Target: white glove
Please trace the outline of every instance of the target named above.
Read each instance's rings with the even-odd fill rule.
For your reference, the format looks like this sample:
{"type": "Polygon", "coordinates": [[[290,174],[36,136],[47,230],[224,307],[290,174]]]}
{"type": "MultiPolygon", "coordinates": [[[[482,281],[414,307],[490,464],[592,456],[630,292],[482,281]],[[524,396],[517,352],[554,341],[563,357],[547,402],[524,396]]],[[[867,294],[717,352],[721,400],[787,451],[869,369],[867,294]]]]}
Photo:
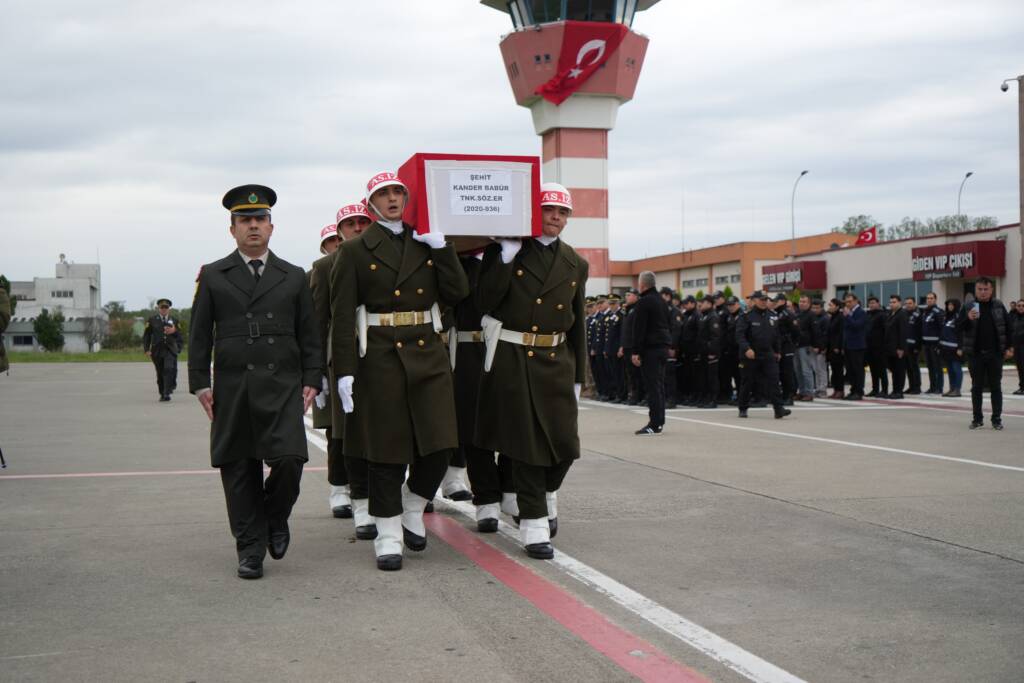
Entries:
{"type": "Polygon", "coordinates": [[[445,245],[445,238],[443,234],[439,232],[435,232],[419,233],[414,231],[412,235],[414,240],[425,244],[433,249],[442,249],[445,245]]]}
{"type": "Polygon", "coordinates": [[[516,255],[522,247],[522,241],[518,239],[502,239],[498,241],[501,245],[501,256],[503,264],[507,264],[511,263],[516,255]]]}
{"type": "Polygon", "coordinates": [[[353,388],[354,376],[345,376],[338,379],[338,391],[344,413],[352,413],[354,409],[353,388]]]}
{"type": "Polygon", "coordinates": [[[322,410],[326,407],[329,395],[329,382],[327,376],[322,376],[322,388],[320,393],[315,397],[314,401],[317,408],[322,410]]]}
{"type": "Polygon", "coordinates": [[[578,404],[580,399],[581,395],[582,384],[576,383],[574,385],[574,389],[575,397],[578,404]]]}

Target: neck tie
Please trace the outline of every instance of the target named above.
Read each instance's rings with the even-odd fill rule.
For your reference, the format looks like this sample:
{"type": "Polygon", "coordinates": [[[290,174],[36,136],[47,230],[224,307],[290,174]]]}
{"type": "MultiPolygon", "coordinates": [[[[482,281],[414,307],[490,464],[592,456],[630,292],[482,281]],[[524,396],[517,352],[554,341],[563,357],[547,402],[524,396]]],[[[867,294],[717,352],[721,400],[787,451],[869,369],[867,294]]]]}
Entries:
{"type": "Polygon", "coordinates": [[[258,259],[252,259],[249,264],[251,266],[255,280],[258,282],[261,276],[260,271],[263,265],[262,261],[258,259]]]}

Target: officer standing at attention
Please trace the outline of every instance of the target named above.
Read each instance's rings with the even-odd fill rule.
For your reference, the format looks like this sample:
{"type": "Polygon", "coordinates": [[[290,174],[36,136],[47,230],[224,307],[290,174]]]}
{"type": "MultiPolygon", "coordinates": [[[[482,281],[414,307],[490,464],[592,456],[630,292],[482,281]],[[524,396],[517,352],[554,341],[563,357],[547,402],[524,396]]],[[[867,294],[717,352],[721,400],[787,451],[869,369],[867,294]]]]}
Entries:
{"type": "Polygon", "coordinates": [[[924,354],[929,377],[929,387],[926,393],[939,395],[943,394],[944,377],[942,360],[939,342],[944,324],[944,310],[937,305],[937,295],[933,292],[929,292],[926,296],[926,306],[922,314],[921,331],[921,337],[924,354]]]}
{"type": "Polygon", "coordinates": [[[738,399],[739,417],[746,419],[752,390],[757,383],[759,396],[767,397],[773,406],[775,418],[780,419],[790,414],[790,410],[783,407],[778,374],[782,347],[782,340],[776,316],[768,307],[768,296],[759,290],[751,294],[753,306],[738,318],[736,332],[737,343],[740,353],[740,363],[743,379],[738,399]]]}
{"type": "Polygon", "coordinates": [[[682,311],[672,302],[676,295],[670,287],[662,286],[659,291],[662,299],[665,303],[669,318],[670,342],[668,357],[666,362],[664,386],[666,409],[675,409],[678,405],[679,346],[682,324],[682,311]]]}
{"type": "Polygon", "coordinates": [[[652,271],[644,271],[639,276],[638,281],[641,295],[637,304],[634,332],[634,347],[631,363],[640,370],[646,391],[648,406],[648,424],[636,431],[635,435],[658,435],[662,433],[665,422],[665,368],[671,341],[668,309],[656,288],[656,278],[652,271]]]}
{"type": "Polygon", "coordinates": [[[230,231],[239,247],[226,257],[201,267],[192,308],[189,349],[189,386],[211,421],[211,465],[219,468],[239,561],[238,576],[255,580],[263,575],[263,559],[268,548],[273,559],[282,559],[290,542],[288,518],[297,498],[302,468],[308,458],[304,415],[321,389],[322,357],[311,296],[304,271],[269,252],[269,242],[274,228],[269,214],[277,193],[262,185],[244,185],[228,191],[222,202],[231,215],[230,231]],[[264,482],[263,463],[271,469],[264,482]]]}
{"type": "Polygon", "coordinates": [[[169,402],[177,381],[177,357],[182,347],[182,335],[170,311],[172,303],[169,299],[162,298],[157,301],[158,313],[150,317],[146,324],[143,337],[144,350],[155,366],[160,397],[159,402],[169,402]]]}
{"type": "Polygon", "coordinates": [[[917,306],[916,300],[912,297],[905,297],[905,309],[907,313],[909,328],[909,333],[907,341],[907,351],[904,357],[909,388],[905,393],[909,395],[919,395],[921,391],[921,373],[919,359],[921,349],[923,316],[921,311],[917,306]]]}
{"type": "Polygon", "coordinates": [[[606,360],[610,382],[609,392],[610,390],[609,400],[614,403],[624,403],[625,383],[623,357],[618,353],[621,349],[623,315],[620,308],[620,297],[616,294],[609,294],[608,301],[610,306],[608,315],[604,354],[606,360]]]}
{"type": "Polygon", "coordinates": [[[338,378],[338,395],[346,414],[345,455],[358,454],[368,461],[369,512],[376,520],[377,536],[374,542],[378,570],[393,571],[402,568],[402,545],[419,552],[428,545],[422,516],[444,477],[452,450],[459,448],[450,355],[441,338],[440,307],[457,305],[469,292],[468,282],[455,250],[439,232],[418,233],[401,220],[410,191],[396,174],[384,171],[370,178],[366,193],[368,205],[377,218],[358,239],[343,242],[331,272],[332,322],[332,366],[338,378]]]}
{"type": "Polygon", "coordinates": [[[587,350],[584,314],[584,293],[589,270],[588,262],[559,237],[572,213],[572,198],[567,189],[556,183],[544,183],[541,188],[542,235],[528,240],[504,239],[486,249],[477,292],[478,308],[485,313],[483,328],[487,347],[476,429],[476,441],[479,446],[505,454],[511,461],[519,511],[520,537],[528,557],[539,559],[553,558],[551,540],[558,531],[557,492],[574,460],[580,457],[578,426],[578,401],[584,377],[587,350]]]}
{"type": "Polygon", "coordinates": [[[700,402],[699,388],[704,383],[698,379],[697,365],[699,354],[697,339],[700,315],[697,309],[697,301],[692,295],[688,295],[682,301],[683,308],[677,356],[680,357],[681,369],[677,384],[677,393],[684,405],[698,406],[700,402]]]}
{"type": "Polygon", "coordinates": [[[905,381],[905,364],[904,357],[907,346],[907,339],[909,335],[909,325],[906,311],[903,309],[899,295],[890,295],[889,311],[885,318],[883,332],[883,351],[886,356],[892,377],[892,392],[880,397],[896,400],[905,398],[902,392],[905,381]]]}
{"type": "Polygon", "coordinates": [[[719,316],[713,304],[714,296],[707,296],[700,302],[701,314],[698,326],[699,366],[704,376],[704,395],[699,407],[706,409],[716,409],[719,390],[719,363],[721,352],[722,327],[719,316]]]}

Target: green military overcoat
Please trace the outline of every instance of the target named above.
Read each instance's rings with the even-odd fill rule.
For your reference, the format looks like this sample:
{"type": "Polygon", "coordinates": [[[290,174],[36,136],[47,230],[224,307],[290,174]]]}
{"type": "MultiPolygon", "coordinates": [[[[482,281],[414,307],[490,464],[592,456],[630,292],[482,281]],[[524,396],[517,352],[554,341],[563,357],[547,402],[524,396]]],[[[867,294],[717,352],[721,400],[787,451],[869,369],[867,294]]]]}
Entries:
{"type": "Polygon", "coordinates": [[[573,384],[584,382],[587,357],[585,322],[585,289],[589,265],[576,251],[559,239],[549,268],[544,268],[543,245],[534,239],[527,239],[512,263],[502,263],[500,245],[492,245],[485,253],[476,293],[479,310],[501,321],[505,330],[543,334],[566,333],[566,341],[555,348],[529,347],[502,341],[498,343],[490,372],[484,372],[481,382],[474,445],[532,465],[545,466],[579,457],[578,410],[573,384]]]}
{"type": "Polygon", "coordinates": [[[452,375],[445,345],[431,323],[396,327],[371,326],[368,331],[366,355],[360,359],[356,349],[356,308],[363,304],[370,313],[429,311],[433,304],[453,306],[469,294],[468,282],[452,245],[436,250],[411,238],[411,228],[406,226],[399,246],[386,228],[375,222],[356,240],[342,242],[332,269],[332,364],[336,377],[354,376],[354,411],[346,416],[344,454],[356,455],[378,463],[411,464],[415,457],[458,447],[452,375]]]}
{"type": "Polygon", "coordinates": [[[2,334],[9,325],[12,315],[9,295],[5,289],[0,288],[0,372],[6,372],[9,368],[9,364],[3,339],[2,334]]]}
{"type": "Polygon", "coordinates": [[[214,417],[211,429],[211,465],[218,466],[246,458],[269,459],[282,456],[308,457],[303,412],[302,386],[321,387],[322,352],[305,271],[269,253],[259,283],[237,250],[221,260],[202,266],[192,307],[189,346],[189,390],[194,394],[213,385],[214,417]]]}
{"type": "MultiPolygon", "coordinates": [[[[328,368],[330,313],[329,280],[330,260],[333,254],[324,256],[313,263],[307,277],[312,297],[314,314],[316,318],[322,353],[321,367],[328,368]]],[[[315,429],[326,429],[332,427],[331,414],[331,405],[321,409],[315,403],[312,409],[313,425],[315,429]]],[[[327,375],[329,380],[329,371],[327,375]]]]}

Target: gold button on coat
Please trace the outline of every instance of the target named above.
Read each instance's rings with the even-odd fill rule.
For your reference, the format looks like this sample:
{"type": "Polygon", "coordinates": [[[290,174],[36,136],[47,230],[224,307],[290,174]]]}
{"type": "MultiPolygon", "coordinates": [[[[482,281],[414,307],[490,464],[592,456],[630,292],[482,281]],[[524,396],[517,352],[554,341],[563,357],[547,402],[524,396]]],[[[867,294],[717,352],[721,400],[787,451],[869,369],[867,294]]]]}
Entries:
{"type": "Polygon", "coordinates": [[[516,271],[516,275],[520,277],[522,277],[524,273],[523,270],[520,269],[516,271]]]}
{"type": "Polygon", "coordinates": [[[550,352],[549,355],[549,357],[553,359],[556,355],[555,352],[550,352]]]}
{"type": "Polygon", "coordinates": [[[559,304],[556,306],[557,310],[562,310],[564,309],[564,305],[563,304],[559,304]]]}
{"type": "Polygon", "coordinates": [[[423,347],[425,345],[425,341],[423,339],[419,339],[417,343],[420,347],[423,347]]]}
{"type": "Polygon", "coordinates": [[[542,300],[541,298],[537,298],[536,300],[536,304],[542,304],[542,300]]]}
{"type": "Polygon", "coordinates": [[[539,328],[537,325],[533,325],[531,328],[532,333],[533,332],[537,332],[539,328]]]}
{"type": "Polygon", "coordinates": [[[417,288],[416,293],[420,295],[422,295],[424,292],[425,291],[421,288],[417,288]]]}
{"type": "Polygon", "coordinates": [[[534,351],[531,350],[527,352],[528,357],[533,357],[534,355],[534,351]]]}
{"type": "Polygon", "coordinates": [[[397,290],[397,288],[394,292],[394,296],[398,298],[401,294],[400,290],[397,290]]]}
{"type": "Polygon", "coordinates": [[[377,265],[375,264],[370,264],[370,269],[371,271],[375,271],[377,269],[377,265]]]}
{"type": "Polygon", "coordinates": [[[398,342],[397,341],[396,346],[400,350],[403,346],[402,342],[398,342]]]}
{"type": "Polygon", "coordinates": [[[434,265],[432,259],[428,259],[427,262],[426,262],[429,267],[431,267],[434,265]]]}

